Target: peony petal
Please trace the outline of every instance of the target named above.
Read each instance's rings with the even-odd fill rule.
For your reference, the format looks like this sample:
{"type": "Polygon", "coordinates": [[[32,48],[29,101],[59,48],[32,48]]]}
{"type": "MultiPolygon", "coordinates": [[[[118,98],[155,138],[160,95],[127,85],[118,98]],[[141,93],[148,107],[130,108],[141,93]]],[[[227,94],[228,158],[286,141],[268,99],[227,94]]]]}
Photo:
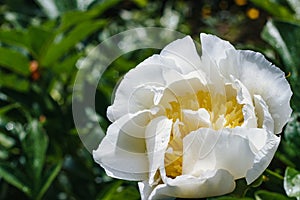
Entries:
{"type": "Polygon", "coordinates": [[[140,87],[149,84],[151,85],[162,86],[165,84],[163,77],[162,78],[163,69],[161,66],[155,65],[148,65],[140,64],[144,67],[137,67],[131,70],[126,74],[118,87],[116,91],[113,105],[108,108],[107,112],[107,116],[112,122],[118,119],[124,115],[128,113],[133,113],[138,110],[131,110],[133,101],[139,102],[143,103],[138,107],[149,108],[154,104],[151,100],[155,96],[151,90],[141,90],[140,87]],[[141,96],[145,97],[146,94],[147,98],[146,102],[144,97],[141,101],[141,96]]]}
{"type": "Polygon", "coordinates": [[[260,95],[266,102],[268,106],[270,114],[274,120],[274,128],[275,134],[280,133],[283,127],[289,119],[292,111],[289,104],[292,94],[290,86],[285,77],[285,75],[280,69],[276,67],[266,60],[262,54],[249,51],[241,51],[240,55],[243,60],[242,65],[242,71],[240,79],[243,83],[248,89],[252,95],[260,95]]]}
{"type": "Polygon", "coordinates": [[[247,88],[238,80],[231,76],[233,84],[237,91],[237,100],[239,104],[244,104],[243,109],[244,122],[242,126],[242,127],[253,128],[257,127],[257,120],[253,103],[251,96],[247,88]]]}
{"type": "Polygon", "coordinates": [[[159,55],[153,55],[128,72],[126,74],[120,83],[116,91],[113,105],[108,108],[107,115],[110,121],[114,121],[118,119],[122,116],[128,113],[134,113],[139,110],[145,109],[149,109],[153,104],[155,100],[155,89],[164,87],[166,84],[163,74],[168,73],[164,71],[178,70],[173,60],[168,59],[163,57],[159,55]],[[143,97],[147,96],[147,98],[143,97]]]}
{"type": "Polygon", "coordinates": [[[276,151],[280,142],[280,137],[275,135],[272,133],[267,133],[267,139],[266,143],[261,150],[257,153],[256,153],[253,167],[247,171],[246,178],[247,184],[250,184],[260,176],[268,166],[273,158],[276,151]]]}
{"type": "Polygon", "coordinates": [[[149,184],[151,185],[156,182],[155,177],[157,171],[160,167],[164,167],[164,155],[168,145],[170,139],[170,135],[173,121],[163,116],[154,119],[147,125],[146,131],[145,133],[147,150],[149,161],[149,184]]]}
{"type": "Polygon", "coordinates": [[[250,51],[237,51],[230,43],[212,35],[201,34],[202,53],[203,53],[202,57],[204,60],[206,56],[215,61],[216,64],[223,77],[230,82],[231,76],[241,81],[246,88],[248,89],[251,96],[256,95],[260,95],[265,100],[275,124],[274,130],[276,134],[281,132],[282,129],[290,117],[292,111],[289,104],[292,93],[289,84],[285,78],[285,74],[278,68],[268,61],[265,58],[262,54],[250,51]]]}
{"type": "Polygon", "coordinates": [[[152,192],[148,198],[149,200],[160,199],[174,199],[174,197],[183,198],[201,198],[208,197],[217,196],[232,192],[235,187],[235,183],[232,175],[228,171],[220,169],[220,170],[207,171],[199,177],[195,177],[188,175],[182,175],[175,178],[176,179],[167,178],[165,184],[160,184],[154,188],[152,192]]]}
{"type": "Polygon", "coordinates": [[[256,95],[260,95],[266,102],[269,108],[271,115],[274,120],[274,131],[276,134],[280,133],[283,127],[289,119],[292,111],[289,104],[292,93],[290,86],[285,77],[285,74],[278,68],[273,65],[268,61],[265,58],[262,54],[250,51],[241,51],[231,50],[227,52],[228,58],[226,61],[225,59],[220,62],[220,70],[223,76],[228,79],[232,76],[237,79],[241,81],[243,85],[247,88],[251,96],[256,95]],[[240,66],[238,68],[235,66],[240,66]]]}
{"type": "Polygon", "coordinates": [[[251,149],[254,154],[258,153],[265,145],[267,141],[268,134],[266,130],[258,128],[245,128],[237,127],[231,130],[231,134],[236,135],[237,135],[248,140],[249,141],[249,145],[251,149]]]}
{"type": "Polygon", "coordinates": [[[150,186],[148,181],[146,180],[147,181],[139,182],[138,181],[138,185],[141,197],[141,200],[149,200],[149,198],[148,198],[153,190],[155,188],[152,186],[150,186]]]}
{"type": "Polygon", "coordinates": [[[167,58],[174,60],[176,64],[180,69],[182,74],[186,74],[190,72],[198,70],[200,66],[200,59],[198,54],[194,43],[191,37],[187,36],[182,39],[180,39],[176,40],[165,47],[162,51],[160,55],[167,58]]]}
{"type": "Polygon", "coordinates": [[[189,132],[196,130],[201,127],[203,127],[210,128],[211,126],[210,115],[206,109],[202,108],[201,108],[197,110],[198,111],[184,109],[183,111],[182,109],[183,120],[182,120],[186,130],[189,132]]]}
{"type": "Polygon", "coordinates": [[[217,65],[219,65],[219,62],[223,59],[227,59],[226,51],[228,51],[234,49],[235,49],[228,41],[222,40],[216,36],[203,33],[201,33],[200,36],[201,43],[202,49],[202,55],[205,54],[205,56],[208,56],[212,59],[210,60],[214,60],[217,65]]]}
{"type": "Polygon", "coordinates": [[[112,177],[117,178],[129,180],[143,180],[148,178],[149,167],[148,164],[148,158],[146,153],[145,135],[146,125],[147,125],[152,114],[155,114],[155,112],[150,110],[146,110],[138,113],[125,115],[109,126],[107,134],[102,141],[99,146],[97,150],[93,151],[93,156],[95,161],[101,165],[105,170],[108,175],[112,177]]]}
{"type": "Polygon", "coordinates": [[[190,174],[195,176],[200,174],[204,171],[214,169],[223,169],[229,171],[233,175],[235,179],[245,177],[247,170],[251,168],[253,164],[254,159],[254,155],[249,144],[249,140],[236,134],[232,134],[233,129],[222,129],[217,131],[210,129],[205,128],[201,128],[196,131],[192,132],[183,139],[183,174],[190,174]]]}
{"type": "Polygon", "coordinates": [[[275,132],[274,131],[274,120],[273,120],[271,115],[269,112],[269,111],[268,107],[266,103],[262,98],[260,95],[254,95],[255,108],[258,116],[258,126],[259,128],[263,128],[271,133],[275,132]]]}

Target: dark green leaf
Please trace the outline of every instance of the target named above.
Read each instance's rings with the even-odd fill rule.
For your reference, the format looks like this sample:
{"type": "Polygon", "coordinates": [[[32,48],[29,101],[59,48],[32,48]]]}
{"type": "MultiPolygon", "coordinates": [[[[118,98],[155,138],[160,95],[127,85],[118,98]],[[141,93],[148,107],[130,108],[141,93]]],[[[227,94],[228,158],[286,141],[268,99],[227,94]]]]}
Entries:
{"type": "Polygon", "coordinates": [[[123,199],[127,199],[130,197],[131,200],[136,200],[140,199],[140,197],[139,193],[135,187],[131,186],[125,186],[121,185],[125,182],[121,181],[114,181],[103,194],[103,192],[96,198],[99,200],[108,200],[123,199]]]}
{"type": "Polygon", "coordinates": [[[21,106],[17,103],[12,103],[14,104],[10,104],[1,108],[0,109],[0,115],[3,115],[7,112],[13,109],[18,108],[21,106]]]}
{"type": "Polygon", "coordinates": [[[293,109],[298,110],[300,109],[300,93],[298,89],[300,86],[299,78],[300,72],[300,40],[296,38],[298,38],[300,34],[300,26],[296,24],[280,21],[276,21],[270,20],[266,25],[262,33],[262,38],[270,44],[279,54],[285,66],[287,71],[291,73],[290,80],[294,93],[292,100],[292,105],[293,109]]]}
{"type": "Polygon", "coordinates": [[[45,174],[45,177],[43,178],[41,187],[37,196],[37,199],[41,199],[44,194],[48,189],[53,181],[56,177],[60,171],[63,163],[63,160],[58,160],[56,164],[55,164],[50,168],[49,168],[45,174]]]}
{"type": "Polygon", "coordinates": [[[67,74],[71,72],[75,67],[75,65],[78,60],[82,55],[83,54],[76,54],[72,55],[66,58],[61,62],[59,63],[54,65],[53,67],[53,71],[56,73],[60,74],[65,73],[67,74]]]}
{"type": "Polygon", "coordinates": [[[23,32],[25,31],[13,30],[1,30],[0,33],[0,42],[5,43],[10,45],[14,45],[22,47],[26,47],[28,46],[27,39],[27,33],[23,32]]]}
{"type": "Polygon", "coordinates": [[[235,197],[225,196],[221,196],[223,197],[216,197],[206,199],[208,200],[254,200],[251,198],[246,198],[248,197],[243,198],[235,197]]]}
{"type": "Polygon", "coordinates": [[[45,66],[49,66],[54,63],[63,56],[66,52],[75,47],[75,45],[97,30],[102,27],[106,24],[105,20],[100,20],[96,21],[88,21],[77,26],[64,37],[63,38],[59,43],[54,43],[48,48],[46,53],[42,59],[42,65],[45,66]]]}
{"type": "Polygon", "coordinates": [[[292,146],[294,152],[299,152],[300,150],[300,113],[297,112],[293,113],[293,114],[291,119],[287,125],[284,134],[284,136],[288,144],[292,146]]]}
{"type": "Polygon", "coordinates": [[[26,134],[27,134],[22,142],[22,147],[27,158],[26,169],[30,175],[31,174],[32,174],[34,183],[34,188],[40,187],[41,182],[41,173],[44,165],[48,143],[48,139],[41,124],[36,120],[31,120],[28,125],[26,129],[26,134]]]}
{"type": "Polygon", "coordinates": [[[288,167],[287,168],[285,172],[284,183],[284,187],[286,192],[289,197],[297,197],[298,200],[300,197],[300,172],[292,168],[288,167]]]}
{"type": "Polygon", "coordinates": [[[255,192],[255,199],[258,200],[288,200],[291,198],[286,197],[286,196],[279,193],[276,193],[263,190],[262,190],[255,192]]]}
{"type": "Polygon", "coordinates": [[[16,90],[22,92],[28,91],[30,84],[28,78],[21,77],[16,74],[10,73],[9,74],[3,73],[0,70],[0,78],[1,76],[0,83],[0,87],[5,87],[16,90]],[[16,84],[17,83],[19,84],[16,84]]]}
{"type": "Polygon", "coordinates": [[[74,11],[68,12],[63,15],[61,20],[62,20],[60,28],[60,31],[64,31],[73,26],[92,19],[98,16],[99,16],[105,11],[120,2],[120,0],[107,0],[103,1],[92,9],[86,12],[78,11],[74,11]]]}
{"type": "Polygon", "coordinates": [[[24,55],[19,52],[6,48],[0,47],[0,65],[18,74],[25,75],[25,76],[29,74],[29,59],[24,55]]]}
{"type": "Polygon", "coordinates": [[[29,196],[31,195],[31,191],[29,185],[25,180],[26,180],[26,178],[19,169],[13,168],[13,167],[9,165],[4,163],[0,163],[0,177],[1,177],[6,181],[12,185],[19,189],[23,192],[29,196]]]}
{"type": "Polygon", "coordinates": [[[33,26],[28,29],[28,40],[29,48],[32,54],[34,55],[36,60],[39,60],[39,58],[46,50],[47,52],[48,46],[52,43],[53,43],[54,36],[53,31],[51,32],[40,27],[37,27],[33,26]]]}

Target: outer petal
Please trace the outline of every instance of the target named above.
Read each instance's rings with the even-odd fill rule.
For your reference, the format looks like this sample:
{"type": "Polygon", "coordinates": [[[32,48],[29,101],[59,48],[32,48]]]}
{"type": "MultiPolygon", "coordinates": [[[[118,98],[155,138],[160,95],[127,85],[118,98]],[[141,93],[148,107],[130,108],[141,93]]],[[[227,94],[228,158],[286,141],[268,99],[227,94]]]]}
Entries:
{"type": "Polygon", "coordinates": [[[147,150],[149,161],[149,184],[153,184],[156,181],[155,178],[156,173],[159,168],[164,166],[164,156],[170,139],[170,135],[172,127],[172,120],[169,119],[163,116],[162,116],[152,120],[147,126],[145,135],[146,137],[146,142],[147,150]]]}
{"type": "Polygon", "coordinates": [[[222,40],[216,36],[203,33],[202,34],[201,32],[200,37],[202,48],[202,53],[206,53],[205,57],[206,56],[209,56],[211,59],[212,61],[213,59],[218,66],[219,64],[222,59],[227,59],[226,51],[230,50],[235,49],[228,41],[222,40]]]}
{"type": "MultiPolygon", "coordinates": [[[[253,164],[254,159],[254,155],[249,144],[249,140],[246,139],[236,134],[232,134],[232,129],[222,129],[218,131],[213,130],[205,128],[201,128],[196,131],[192,132],[183,139],[183,174],[190,174],[195,176],[200,175],[203,171],[215,169],[223,169],[229,171],[233,175],[235,179],[245,177],[247,170],[251,168],[253,164]]],[[[240,129],[241,131],[244,129],[240,129]]]]}
{"type": "Polygon", "coordinates": [[[95,161],[101,165],[105,170],[108,175],[112,177],[117,178],[129,180],[143,180],[148,178],[149,167],[148,164],[148,158],[146,153],[145,136],[144,134],[149,117],[156,112],[147,110],[134,114],[128,114],[122,117],[115,122],[111,125],[109,127],[106,135],[100,144],[97,150],[93,152],[93,156],[95,161]]]}
{"type": "MultiPolygon", "coordinates": [[[[144,198],[149,200],[160,199],[174,199],[174,197],[183,198],[201,198],[221,195],[232,192],[235,187],[235,183],[233,178],[231,174],[225,170],[215,170],[211,171],[207,171],[200,176],[201,177],[196,177],[188,175],[184,175],[176,177],[175,179],[167,178],[165,183],[157,185],[150,194],[148,198],[144,198]]],[[[148,188],[148,190],[142,190],[145,192],[142,196],[146,194],[148,192],[152,190],[148,188]]],[[[144,188],[147,188],[145,185],[144,188]]]]}
{"type": "Polygon", "coordinates": [[[192,71],[195,71],[199,69],[200,65],[200,58],[195,47],[195,45],[191,37],[187,36],[182,39],[179,39],[171,43],[164,48],[161,53],[161,56],[169,58],[175,61],[176,64],[180,69],[183,74],[186,74],[192,71]]]}
{"type": "Polygon", "coordinates": [[[202,51],[207,53],[201,57],[208,56],[212,59],[214,59],[217,66],[222,75],[226,79],[230,82],[231,76],[241,81],[243,84],[249,91],[251,95],[260,95],[266,102],[268,106],[275,125],[274,130],[276,134],[281,132],[282,128],[286,123],[290,117],[292,111],[289,104],[292,92],[283,72],[266,60],[262,54],[249,51],[237,51],[230,43],[212,35],[201,34],[202,51]]]}
{"type": "Polygon", "coordinates": [[[261,150],[257,153],[256,153],[253,167],[247,171],[246,180],[248,184],[250,184],[260,176],[268,166],[273,158],[276,151],[280,142],[280,137],[275,135],[272,133],[267,133],[267,139],[266,143],[261,150]]]}
{"type": "Polygon", "coordinates": [[[152,56],[140,64],[135,68],[131,70],[126,74],[118,87],[116,91],[113,105],[109,107],[107,111],[107,115],[110,121],[114,121],[118,119],[124,115],[128,113],[133,113],[138,111],[138,108],[143,109],[150,108],[154,103],[154,92],[149,89],[143,89],[146,85],[159,86],[165,86],[165,81],[163,77],[163,71],[166,66],[162,62],[160,56],[152,56]],[[146,96],[148,98],[143,98],[146,96]]]}
{"type": "Polygon", "coordinates": [[[252,95],[260,95],[266,102],[269,108],[269,112],[274,120],[274,128],[275,134],[280,133],[283,127],[289,119],[292,111],[289,104],[292,94],[292,92],[289,84],[285,78],[285,74],[279,69],[266,60],[262,54],[249,51],[241,51],[240,55],[242,60],[241,67],[242,65],[241,77],[238,77],[248,89],[252,95]]]}

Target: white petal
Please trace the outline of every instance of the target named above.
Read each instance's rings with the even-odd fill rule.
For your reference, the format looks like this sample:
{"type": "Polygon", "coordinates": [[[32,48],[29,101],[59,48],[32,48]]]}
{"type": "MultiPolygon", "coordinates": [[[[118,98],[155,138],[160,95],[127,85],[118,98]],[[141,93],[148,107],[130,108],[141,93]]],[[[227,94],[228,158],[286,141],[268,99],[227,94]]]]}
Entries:
{"type": "Polygon", "coordinates": [[[276,151],[280,142],[280,137],[277,136],[272,133],[267,133],[267,139],[266,143],[261,150],[257,153],[256,153],[253,167],[247,171],[246,180],[248,184],[250,184],[260,176],[268,166],[273,158],[276,151]]]}
{"type": "Polygon", "coordinates": [[[142,182],[138,182],[139,191],[140,191],[141,200],[149,200],[149,197],[154,188],[153,186],[150,186],[148,181],[144,181],[142,182]]]}
{"type": "Polygon", "coordinates": [[[255,114],[255,110],[254,108],[252,99],[250,94],[247,88],[238,80],[231,76],[234,87],[237,89],[237,100],[239,104],[244,104],[243,109],[244,122],[242,126],[243,127],[252,128],[257,127],[257,119],[255,114]]]}
{"type": "Polygon", "coordinates": [[[240,55],[244,58],[243,67],[243,72],[241,78],[244,84],[253,95],[258,94],[265,100],[274,121],[274,130],[276,134],[281,132],[282,128],[286,123],[289,119],[292,111],[289,104],[292,93],[290,86],[285,77],[285,75],[280,69],[276,67],[266,60],[262,54],[249,51],[242,51],[240,55]]]}
{"type": "Polygon", "coordinates": [[[258,126],[259,128],[263,128],[268,131],[272,133],[274,132],[274,120],[273,120],[271,115],[269,112],[269,111],[268,107],[266,103],[262,98],[260,95],[254,95],[255,109],[257,113],[258,117],[258,126]]]}
{"type": "Polygon", "coordinates": [[[222,40],[216,36],[203,33],[201,33],[200,36],[202,48],[202,53],[203,53],[207,54],[204,56],[209,56],[211,59],[215,61],[217,65],[218,65],[221,60],[226,58],[227,59],[226,51],[233,49],[235,48],[227,41],[223,40],[222,40]]]}
{"type": "Polygon", "coordinates": [[[162,116],[152,120],[147,126],[145,135],[146,137],[146,142],[147,150],[149,161],[149,184],[153,184],[156,180],[155,181],[155,176],[157,171],[160,167],[164,167],[164,156],[170,139],[170,135],[172,127],[172,120],[169,119],[163,116],[162,116]]]}
{"type": "Polygon", "coordinates": [[[182,110],[183,119],[183,123],[188,133],[189,132],[196,130],[201,127],[205,127],[209,128],[211,125],[210,119],[210,115],[206,109],[202,108],[201,108],[196,111],[192,110],[188,110],[186,109],[182,110]]]}
{"type": "Polygon", "coordinates": [[[165,87],[165,80],[163,76],[164,71],[173,67],[172,63],[170,64],[166,58],[162,58],[158,55],[154,55],[141,63],[136,67],[128,72],[127,73],[122,80],[116,91],[113,105],[108,108],[107,112],[107,116],[112,122],[118,119],[122,116],[128,113],[134,113],[140,110],[144,109],[148,109],[154,104],[155,94],[154,90],[148,89],[144,89],[149,85],[153,87],[165,87]]]}
{"type": "Polygon", "coordinates": [[[95,161],[101,165],[105,170],[108,175],[112,177],[117,178],[129,180],[143,180],[147,178],[149,170],[147,154],[146,155],[145,132],[146,126],[152,113],[148,110],[133,114],[128,114],[122,117],[108,127],[107,135],[106,135],[100,144],[97,150],[93,151],[93,156],[95,161]]]}
{"type": "Polygon", "coordinates": [[[200,65],[200,60],[199,56],[195,47],[195,45],[191,37],[187,36],[182,39],[180,39],[176,40],[165,47],[162,51],[160,55],[164,57],[169,58],[175,61],[176,64],[180,69],[183,74],[186,74],[192,71],[198,70],[200,65]]]}
{"type": "Polygon", "coordinates": [[[246,139],[238,135],[232,133],[234,129],[222,129],[217,131],[210,129],[203,128],[196,131],[192,132],[183,139],[183,145],[184,149],[183,153],[183,174],[187,174],[198,175],[207,170],[224,169],[228,171],[233,175],[235,179],[245,177],[247,170],[251,168],[253,164],[254,159],[254,155],[249,144],[249,140],[246,139]]]}
{"type": "Polygon", "coordinates": [[[266,130],[258,128],[251,128],[237,127],[231,130],[231,134],[236,135],[237,135],[248,140],[249,144],[250,147],[253,153],[256,154],[266,145],[268,134],[266,130]]]}
{"type": "Polygon", "coordinates": [[[243,84],[249,91],[251,95],[260,95],[266,102],[275,124],[274,130],[276,134],[281,132],[282,128],[286,123],[290,117],[292,111],[289,104],[292,93],[289,84],[285,78],[285,74],[278,68],[265,59],[265,58],[262,54],[249,51],[237,51],[230,43],[215,36],[201,34],[202,51],[207,53],[201,57],[208,56],[213,60],[214,60],[225,79],[230,80],[230,76],[233,76],[241,81],[243,84]]]}
{"type": "Polygon", "coordinates": [[[223,76],[228,79],[232,76],[241,81],[248,90],[251,96],[256,95],[260,95],[265,101],[269,108],[269,112],[274,120],[274,131],[276,134],[280,133],[283,127],[289,119],[292,111],[289,104],[290,100],[292,94],[290,86],[285,77],[285,74],[281,70],[265,59],[265,58],[262,54],[249,51],[241,51],[231,50],[227,52],[228,60],[222,60],[220,63],[220,70],[223,76]]]}
{"type": "Polygon", "coordinates": [[[184,175],[176,177],[175,179],[167,178],[167,180],[164,184],[160,184],[156,186],[148,198],[149,200],[154,199],[174,199],[174,197],[183,198],[201,198],[208,197],[217,196],[232,192],[235,187],[235,183],[233,178],[231,174],[225,170],[215,170],[211,171],[207,171],[199,177],[195,177],[188,175],[184,175]]]}

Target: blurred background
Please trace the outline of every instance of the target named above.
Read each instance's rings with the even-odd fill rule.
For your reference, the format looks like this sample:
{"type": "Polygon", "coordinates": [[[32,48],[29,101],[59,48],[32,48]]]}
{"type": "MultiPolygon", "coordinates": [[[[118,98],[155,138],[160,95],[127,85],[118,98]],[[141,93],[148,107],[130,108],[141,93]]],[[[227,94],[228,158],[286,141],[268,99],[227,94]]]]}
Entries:
{"type": "MultiPolygon", "coordinates": [[[[211,33],[229,41],[240,49],[251,49],[261,52],[272,62],[285,71],[294,93],[292,101],[294,112],[293,117],[282,133],[282,141],[273,161],[266,171],[254,184],[247,186],[244,180],[239,180],[237,189],[233,193],[226,196],[212,199],[293,199],[300,198],[300,135],[300,97],[298,76],[300,71],[300,0],[294,0],[164,0],[39,0],[0,0],[0,199],[48,199],[71,200],[91,199],[100,200],[127,199],[134,200],[140,199],[136,183],[113,179],[106,176],[102,168],[94,163],[91,155],[83,146],[74,125],[72,113],[72,91],[79,64],[91,49],[107,38],[122,31],[139,27],[164,27],[188,34],[198,41],[200,32],[211,33]]],[[[149,56],[160,51],[150,49],[131,52],[120,57],[106,70],[97,87],[96,102],[96,119],[105,132],[109,123],[106,117],[106,107],[110,105],[113,89],[122,75],[149,56]]],[[[92,131],[92,127],[87,127],[86,132],[92,131]]]]}

